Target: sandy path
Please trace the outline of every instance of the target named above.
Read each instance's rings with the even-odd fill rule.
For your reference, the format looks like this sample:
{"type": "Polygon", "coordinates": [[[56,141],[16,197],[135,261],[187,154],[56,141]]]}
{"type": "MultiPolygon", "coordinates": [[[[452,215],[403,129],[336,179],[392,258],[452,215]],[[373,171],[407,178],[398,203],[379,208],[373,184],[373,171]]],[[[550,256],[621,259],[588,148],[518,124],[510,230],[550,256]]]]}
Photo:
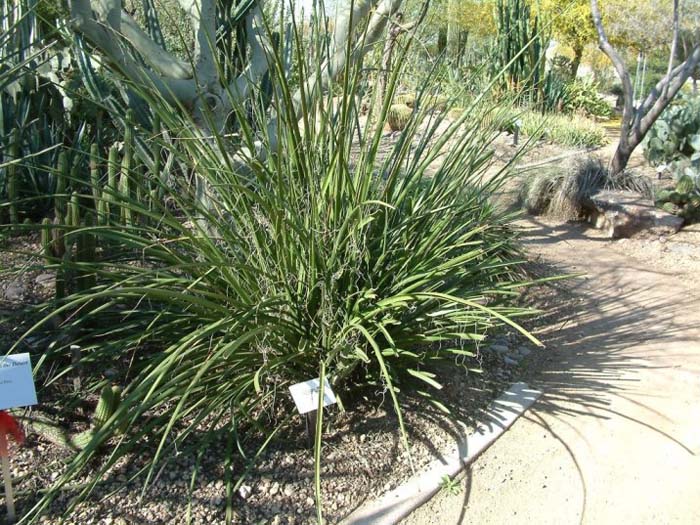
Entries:
{"type": "Polygon", "coordinates": [[[540,401],[467,471],[461,494],[449,495],[445,490],[403,522],[412,525],[472,523],[481,525],[494,524],[700,524],[700,291],[697,270],[679,275],[649,262],[642,252],[631,251],[585,233],[583,226],[552,226],[528,221],[528,250],[564,270],[587,273],[586,277],[565,283],[568,307],[555,315],[548,331],[540,335],[548,346],[525,379],[546,392],[540,401]]]}

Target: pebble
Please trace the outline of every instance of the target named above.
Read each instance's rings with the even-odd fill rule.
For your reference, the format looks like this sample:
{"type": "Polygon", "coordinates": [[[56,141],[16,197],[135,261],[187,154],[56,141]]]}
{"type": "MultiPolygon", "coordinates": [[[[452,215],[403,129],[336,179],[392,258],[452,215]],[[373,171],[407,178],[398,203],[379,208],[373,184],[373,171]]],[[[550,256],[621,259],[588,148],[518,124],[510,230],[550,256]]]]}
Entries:
{"type": "Polygon", "coordinates": [[[280,489],[279,487],[279,483],[277,482],[275,482],[271,487],[269,493],[272,496],[274,496],[278,494],[280,489]]]}
{"type": "Polygon", "coordinates": [[[506,366],[516,366],[518,365],[518,361],[510,357],[506,356],[505,358],[504,356],[504,362],[506,366]]]}
{"type": "Polygon", "coordinates": [[[494,344],[489,347],[491,351],[496,352],[500,354],[504,354],[508,353],[510,349],[507,345],[498,344],[494,344]]]}
{"type": "Polygon", "coordinates": [[[238,492],[240,497],[245,500],[251,495],[252,491],[251,487],[246,485],[242,485],[239,489],[238,492]]]}

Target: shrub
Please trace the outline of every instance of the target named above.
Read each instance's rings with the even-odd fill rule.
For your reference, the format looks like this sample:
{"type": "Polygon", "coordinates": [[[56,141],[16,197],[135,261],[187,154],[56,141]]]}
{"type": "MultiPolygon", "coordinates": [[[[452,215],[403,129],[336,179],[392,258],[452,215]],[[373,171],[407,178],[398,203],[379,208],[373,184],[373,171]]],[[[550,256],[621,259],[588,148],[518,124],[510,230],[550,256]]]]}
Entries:
{"type": "MultiPolygon", "coordinates": [[[[489,198],[507,174],[482,182],[491,154],[492,131],[462,125],[478,118],[469,107],[458,121],[436,131],[445,114],[434,112],[419,100],[399,139],[381,157],[379,144],[400,68],[394,73],[383,108],[370,108],[367,121],[377,123],[356,137],[361,63],[343,75],[340,101],[316,92],[297,114],[289,102],[292,91],[280,56],[270,73],[279,110],[275,134],[267,133],[271,118],[261,110],[233,102],[241,128],[234,141],[215,132],[210,140],[198,134],[196,125],[145,88],[141,93],[175,141],[164,141],[151,135],[149,146],[196,172],[199,182],[195,188],[184,177],[162,184],[158,171],[149,175],[163,199],[146,206],[138,197],[138,174],[123,166],[119,190],[107,189],[108,204],[123,211],[105,215],[106,225],[66,228],[66,243],[78,235],[94,235],[99,254],[93,262],[54,258],[49,268],[95,275],[95,283],[42,308],[47,317],[35,330],[55,322],[61,325],[54,343],[39,368],[46,375],[55,365],[58,379],[71,371],[66,359],[73,343],[81,346],[85,389],[97,393],[105,384],[101,370],[116,369],[113,381],[122,387],[121,403],[31,512],[35,517],[69,482],[90,466],[101,444],[115,434],[111,454],[102,461],[74,502],[86,497],[109,468],[133,451],[146,456],[145,484],[172,452],[186,450],[204,454],[213,439],[229,440],[227,478],[229,496],[241,485],[250,465],[295,417],[287,386],[314,377],[328,378],[342,401],[367,384],[387,392],[397,416],[404,447],[409,448],[401,414],[401,392],[416,391],[439,407],[437,364],[470,363],[487,331],[528,312],[514,304],[513,290],[521,283],[518,252],[507,216],[492,205],[489,198]],[[265,433],[247,460],[237,451],[250,450],[250,436],[261,430],[265,433]]],[[[97,208],[93,191],[85,191],[74,202],[97,208]]],[[[320,477],[321,431],[315,443],[316,475],[320,477]]],[[[300,79],[310,75],[299,56],[300,79]]],[[[317,478],[316,491],[320,514],[320,484],[317,478]]],[[[316,428],[323,429],[322,410],[316,428]]]]}
{"type": "Polygon", "coordinates": [[[544,115],[530,111],[525,111],[520,118],[523,133],[529,136],[540,136],[545,139],[565,146],[578,147],[598,147],[606,144],[607,140],[605,129],[601,126],[582,116],[570,115],[544,115]]]}
{"type": "Polygon", "coordinates": [[[591,78],[585,78],[581,79],[576,79],[565,87],[566,91],[564,109],[573,112],[581,112],[588,116],[603,117],[608,117],[612,116],[613,110],[607,102],[600,96],[598,84],[591,78]]]}
{"type": "Polygon", "coordinates": [[[585,210],[588,198],[602,189],[615,189],[636,191],[650,198],[652,193],[651,184],[647,178],[626,173],[611,178],[607,168],[600,158],[590,156],[579,157],[561,166],[542,170],[532,175],[524,177],[520,186],[519,199],[520,205],[533,215],[546,215],[569,220],[576,220],[581,218],[585,210]]]}

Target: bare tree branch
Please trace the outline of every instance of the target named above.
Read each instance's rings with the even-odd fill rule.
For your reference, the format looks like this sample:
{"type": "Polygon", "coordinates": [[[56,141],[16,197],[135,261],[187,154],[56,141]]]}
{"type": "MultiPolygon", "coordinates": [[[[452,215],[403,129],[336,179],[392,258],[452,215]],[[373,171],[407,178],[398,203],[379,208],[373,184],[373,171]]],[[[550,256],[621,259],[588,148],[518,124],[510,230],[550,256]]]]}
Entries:
{"type": "Polygon", "coordinates": [[[194,27],[195,33],[195,75],[200,85],[208,86],[212,86],[218,79],[215,55],[216,53],[216,0],[199,0],[198,4],[199,12],[197,25],[194,27]]]}
{"type": "Polygon", "coordinates": [[[90,0],[71,0],[71,15],[73,28],[80,32],[106,55],[110,62],[126,76],[130,81],[145,85],[158,91],[167,101],[191,104],[197,96],[195,83],[188,79],[163,79],[155,73],[144,67],[128,53],[120,42],[121,11],[116,11],[118,18],[114,15],[116,2],[102,2],[95,6],[100,10],[95,12],[104,22],[98,22],[92,15],[93,7],[90,0]]]}
{"type": "Polygon", "coordinates": [[[599,47],[610,59],[621,81],[623,90],[623,111],[622,120],[621,141],[627,141],[627,136],[634,113],[634,90],[629,73],[621,57],[610,43],[604,29],[601,15],[597,0],[591,0],[591,9],[595,28],[598,34],[599,43],[599,47]]]}
{"type": "Polygon", "coordinates": [[[154,41],[142,30],[134,19],[123,10],[121,13],[121,30],[123,35],[142,56],[150,66],[160,74],[170,78],[185,79],[192,78],[193,72],[191,65],[185,61],[181,60],[169,53],[154,41]]]}

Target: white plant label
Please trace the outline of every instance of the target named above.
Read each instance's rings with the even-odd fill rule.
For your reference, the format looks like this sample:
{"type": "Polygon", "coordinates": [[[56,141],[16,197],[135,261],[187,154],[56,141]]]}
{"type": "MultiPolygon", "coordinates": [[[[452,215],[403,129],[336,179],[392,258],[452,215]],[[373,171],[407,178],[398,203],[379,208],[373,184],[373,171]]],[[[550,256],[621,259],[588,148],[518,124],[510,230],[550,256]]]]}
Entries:
{"type": "Polygon", "coordinates": [[[22,354],[16,354],[0,356],[0,410],[18,407],[23,407],[38,404],[37,400],[29,353],[22,354]]]}
{"type": "MultiPolygon", "coordinates": [[[[293,385],[289,389],[298,411],[301,415],[318,409],[319,402],[320,382],[320,378],[317,378],[293,385]]],[[[324,391],[323,406],[325,407],[336,403],[336,398],[327,379],[324,379],[324,391]]]]}

